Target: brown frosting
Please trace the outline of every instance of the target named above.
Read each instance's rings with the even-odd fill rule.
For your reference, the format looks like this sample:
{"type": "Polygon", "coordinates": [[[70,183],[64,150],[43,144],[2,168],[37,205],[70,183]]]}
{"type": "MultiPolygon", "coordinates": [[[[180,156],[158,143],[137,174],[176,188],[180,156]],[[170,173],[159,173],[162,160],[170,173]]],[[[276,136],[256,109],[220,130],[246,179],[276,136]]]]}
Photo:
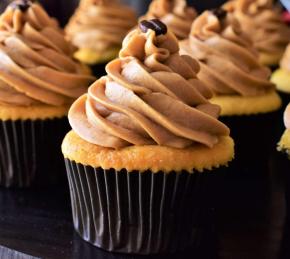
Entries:
{"type": "Polygon", "coordinates": [[[80,4],[75,13],[69,22],[66,28],[66,33],[73,44],[79,48],[85,48],[97,51],[101,51],[116,47],[120,47],[124,38],[129,30],[133,28],[137,23],[137,18],[134,10],[120,3],[116,0],[81,0],[80,4]]]}
{"type": "Polygon", "coordinates": [[[253,40],[255,48],[261,53],[271,54],[276,55],[282,54],[286,46],[289,42],[290,38],[290,30],[287,25],[283,23],[280,12],[274,9],[272,0],[234,0],[225,4],[224,8],[231,12],[233,12],[235,16],[240,22],[243,29],[253,40]]]}
{"type": "Polygon", "coordinates": [[[289,43],[288,47],[287,47],[282,59],[281,58],[280,67],[285,70],[290,71],[290,45],[289,43]]]}
{"type": "Polygon", "coordinates": [[[80,137],[89,142],[97,145],[116,149],[132,145],[159,145],[182,148],[198,143],[211,147],[216,144],[221,136],[229,135],[229,129],[223,124],[217,120],[221,108],[208,102],[208,98],[212,96],[211,92],[196,76],[200,69],[198,63],[188,56],[180,56],[178,42],[175,36],[170,32],[156,36],[155,31],[150,29],[145,33],[136,28],[125,38],[119,58],[109,63],[106,68],[107,76],[101,78],[90,87],[87,94],[79,98],[72,106],[69,113],[69,120],[73,129],[80,137]]]}
{"type": "Polygon", "coordinates": [[[33,4],[29,1],[16,1],[7,7],[6,11],[0,16],[0,103],[5,104],[25,106],[40,103],[57,106],[70,103],[85,92],[89,84],[93,82],[94,78],[84,73],[84,68],[72,59],[73,49],[71,45],[65,40],[62,32],[58,26],[56,21],[48,16],[39,4],[33,4]],[[26,8],[20,7],[23,2],[27,4],[26,8]]]}
{"type": "Polygon", "coordinates": [[[180,43],[181,48],[181,52],[192,56],[196,58],[200,61],[201,71],[198,76],[203,81],[213,90],[216,95],[233,95],[252,96],[265,94],[268,91],[274,90],[274,86],[268,79],[271,73],[269,69],[260,65],[258,61],[258,55],[252,45],[251,41],[241,29],[238,21],[230,14],[224,13],[224,17],[219,17],[218,12],[206,11],[194,21],[189,39],[185,40],[180,43]]]}
{"type": "Polygon", "coordinates": [[[140,18],[140,20],[147,19],[159,19],[168,26],[168,27],[175,35],[179,40],[187,38],[190,31],[191,25],[194,19],[196,18],[197,14],[194,8],[187,6],[186,0],[152,0],[154,1],[150,4],[148,12],[146,13],[144,17],[140,18]]]}

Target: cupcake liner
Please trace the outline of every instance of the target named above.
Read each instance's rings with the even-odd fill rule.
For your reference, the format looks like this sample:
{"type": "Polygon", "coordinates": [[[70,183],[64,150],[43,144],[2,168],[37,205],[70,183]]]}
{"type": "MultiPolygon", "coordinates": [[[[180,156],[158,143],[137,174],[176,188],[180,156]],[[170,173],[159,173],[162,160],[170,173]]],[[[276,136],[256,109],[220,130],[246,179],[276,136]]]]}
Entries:
{"type": "Polygon", "coordinates": [[[1,121],[0,128],[0,186],[11,187],[28,187],[34,182],[45,183],[55,180],[60,170],[64,170],[60,148],[61,142],[63,137],[67,131],[69,126],[66,118],[60,119],[34,120],[1,121]]]}
{"type": "Polygon", "coordinates": [[[148,254],[171,253],[182,250],[190,246],[198,246],[208,231],[213,228],[213,209],[217,196],[215,190],[224,168],[217,169],[212,172],[208,171],[203,173],[174,172],[168,173],[154,173],[147,171],[142,173],[134,172],[107,170],[82,165],[68,159],[65,159],[70,190],[74,225],[75,229],[83,239],[102,249],[121,253],[148,254]]]}
{"type": "Polygon", "coordinates": [[[269,167],[268,163],[271,155],[276,149],[277,140],[279,139],[278,134],[277,127],[279,119],[279,111],[266,114],[260,114],[248,116],[240,116],[222,117],[221,121],[225,123],[231,130],[231,135],[235,142],[235,159],[231,165],[231,171],[237,173],[243,174],[247,173],[255,175],[267,173],[269,167]]]}

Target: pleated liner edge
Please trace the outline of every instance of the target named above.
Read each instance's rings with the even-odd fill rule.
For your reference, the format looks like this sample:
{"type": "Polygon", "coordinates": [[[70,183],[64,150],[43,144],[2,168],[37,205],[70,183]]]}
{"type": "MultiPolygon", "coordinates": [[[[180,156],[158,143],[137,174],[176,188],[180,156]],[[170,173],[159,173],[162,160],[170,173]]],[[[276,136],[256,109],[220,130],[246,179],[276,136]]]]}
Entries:
{"type": "Polygon", "coordinates": [[[191,174],[186,172],[177,173],[173,172],[169,173],[133,172],[109,170],[87,166],[65,159],[70,190],[74,226],[76,230],[83,239],[96,246],[105,250],[122,253],[149,254],[172,253],[183,250],[190,246],[197,246],[202,242],[204,234],[213,230],[213,208],[219,183],[218,182],[225,168],[219,168],[212,172],[196,173],[191,174]]]}

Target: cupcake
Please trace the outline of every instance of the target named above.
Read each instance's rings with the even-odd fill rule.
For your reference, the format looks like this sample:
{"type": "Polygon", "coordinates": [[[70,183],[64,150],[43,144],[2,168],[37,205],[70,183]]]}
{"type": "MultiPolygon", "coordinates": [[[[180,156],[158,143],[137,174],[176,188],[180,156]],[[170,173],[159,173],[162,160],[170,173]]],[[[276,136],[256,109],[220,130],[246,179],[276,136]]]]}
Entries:
{"type": "Polygon", "coordinates": [[[240,23],[244,32],[248,34],[252,39],[254,43],[254,47],[258,50],[260,62],[264,65],[275,67],[277,66],[284,52],[286,47],[290,40],[290,29],[283,23],[280,12],[274,9],[273,1],[269,0],[233,0],[224,5],[225,9],[233,13],[240,23]]]}
{"type": "Polygon", "coordinates": [[[99,76],[104,74],[104,64],[113,59],[116,58],[121,47],[122,41],[128,31],[134,27],[137,23],[137,18],[134,10],[122,4],[116,0],[105,1],[95,0],[81,0],[79,6],[70,20],[65,30],[68,38],[79,50],[74,54],[75,58],[84,63],[92,66],[95,74],[99,76]]]}
{"type": "Polygon", "coordinates": [[[147,19],[158,19],[168,26],[168,27],[175,35],[179,40],[186,39],[190,31],[192,22],[196,18],[197,14],[194,8],[187,6],[186,0],[175,0],[171,1],[167,0],[153,0],[149,7],[149,9],[145,16],[140,18],[140,21],[147,19]]]}
{"type": "Polygon", "coordinates": [[[267,161],[266,156],[269,149],[275,147],[275,139],[274,135],[275,131],[274,121],[278,117],[276,111],[281,107],[281,100],[275,89],[275,85],[268,80],[271,72],[268,68],[261,65],[258,60],[258,54],[253,46],[251,41],[241,28],[239,23],[233,16],[222,9],[218,9],[211,11],[206,11],[194,21],[189,38],[180,43],[181,53],[186,54],[198,59],[201,69],[198,78],[202,81],[214,92],[214,96],[210,101],[221,106],[222,121],[226,123],[231,129],[231,133],[236,143],[236,164],[239,164],[241,170],[245,166],[249,167],[249,170],[254,170],[253,165],[257,165],[257,171],[262,171],[259,167],[267,161]]]}
{"type": "Polygon", "coordinates": [[[289,44],[282,59],[280,63],[280,68],[275,71],[272,76],[271,81],[275,84],[276,84],[277,89],[282,98],[285,109],[288,104],[289,104],[290,100],[290,44],[289,44]]]}
{"type": "Polygon", "coordinates": [[[278,144],[278,151],[284,152],[286,154],[290,157],[290,104],[289,104],[286,109],[284,115],[284,121],[286,129],[279,143],[278,144]]]}
{"type": "Polygon", "coordinates": [[[86,91],[88,85],[95,79],[87,73],[89,72],[87,68],[75,62],[72,58],[73,48],[65,39],[55,20],[49,17],[40,5],[25,0],[12,2],[0,17],[0,118],[1,122],[0,129],[0,186],[15,186],[23,187],[31,185],[36,174],[51,176],[57,171],[56,162],[62,158],[61,154],[58,150],[68,125],[66,119],[69,106],[72,102],[86,91]]]}
{"type": "Polygon", "coordinates": [[[168,31],[166,26],[158,20],[141,21],[139,28],[127,34],[118,58],[106,66],[107,74],[90,86],[87,94],[79,98],[72,106],[69,112],[69,120],[73,130],[67,134],[61,147],[65,158],[71,194],[74,227],[83,239],[105,250],[124,253],[149,254],[174,252],[197,243],[208,223],[204,222],[214,195],[208,195],[213,189],[211,180],[222,172],[233,158],[233,141],[229,136],[229,129],[217,119],[220,111],[218,106],[210,103],[211,92],[197,77],[200,68],[197,62],[188,56],[179,54],[178,41],[172,32],[168,31]]]}

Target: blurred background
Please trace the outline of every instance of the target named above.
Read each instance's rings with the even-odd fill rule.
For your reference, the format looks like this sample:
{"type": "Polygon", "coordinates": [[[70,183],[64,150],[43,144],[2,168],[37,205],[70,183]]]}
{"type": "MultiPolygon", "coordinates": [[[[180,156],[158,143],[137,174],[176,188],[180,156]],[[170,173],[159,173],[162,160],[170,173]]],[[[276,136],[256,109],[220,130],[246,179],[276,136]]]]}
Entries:
{"type": "MultiPolygon", "coordinates": [[[[78,4],[79,0],[39,0],[45,7],[48,12],[59,20],[62,25],[64,25],[72,14],[74,10],[78,4]]],[[[196,8],[200,12],[203,10],[217,7],[222,4],[226,0],[189,0],[188,3],[196,8]]],[[[129,4],[135,8],[138,12],[138,14],[144,14],[146,11],[151,0],[121,0],[129,4]]],[[[0,11],[2,12],[3,10],[11,0],[0,0],[0,11]]]]}

